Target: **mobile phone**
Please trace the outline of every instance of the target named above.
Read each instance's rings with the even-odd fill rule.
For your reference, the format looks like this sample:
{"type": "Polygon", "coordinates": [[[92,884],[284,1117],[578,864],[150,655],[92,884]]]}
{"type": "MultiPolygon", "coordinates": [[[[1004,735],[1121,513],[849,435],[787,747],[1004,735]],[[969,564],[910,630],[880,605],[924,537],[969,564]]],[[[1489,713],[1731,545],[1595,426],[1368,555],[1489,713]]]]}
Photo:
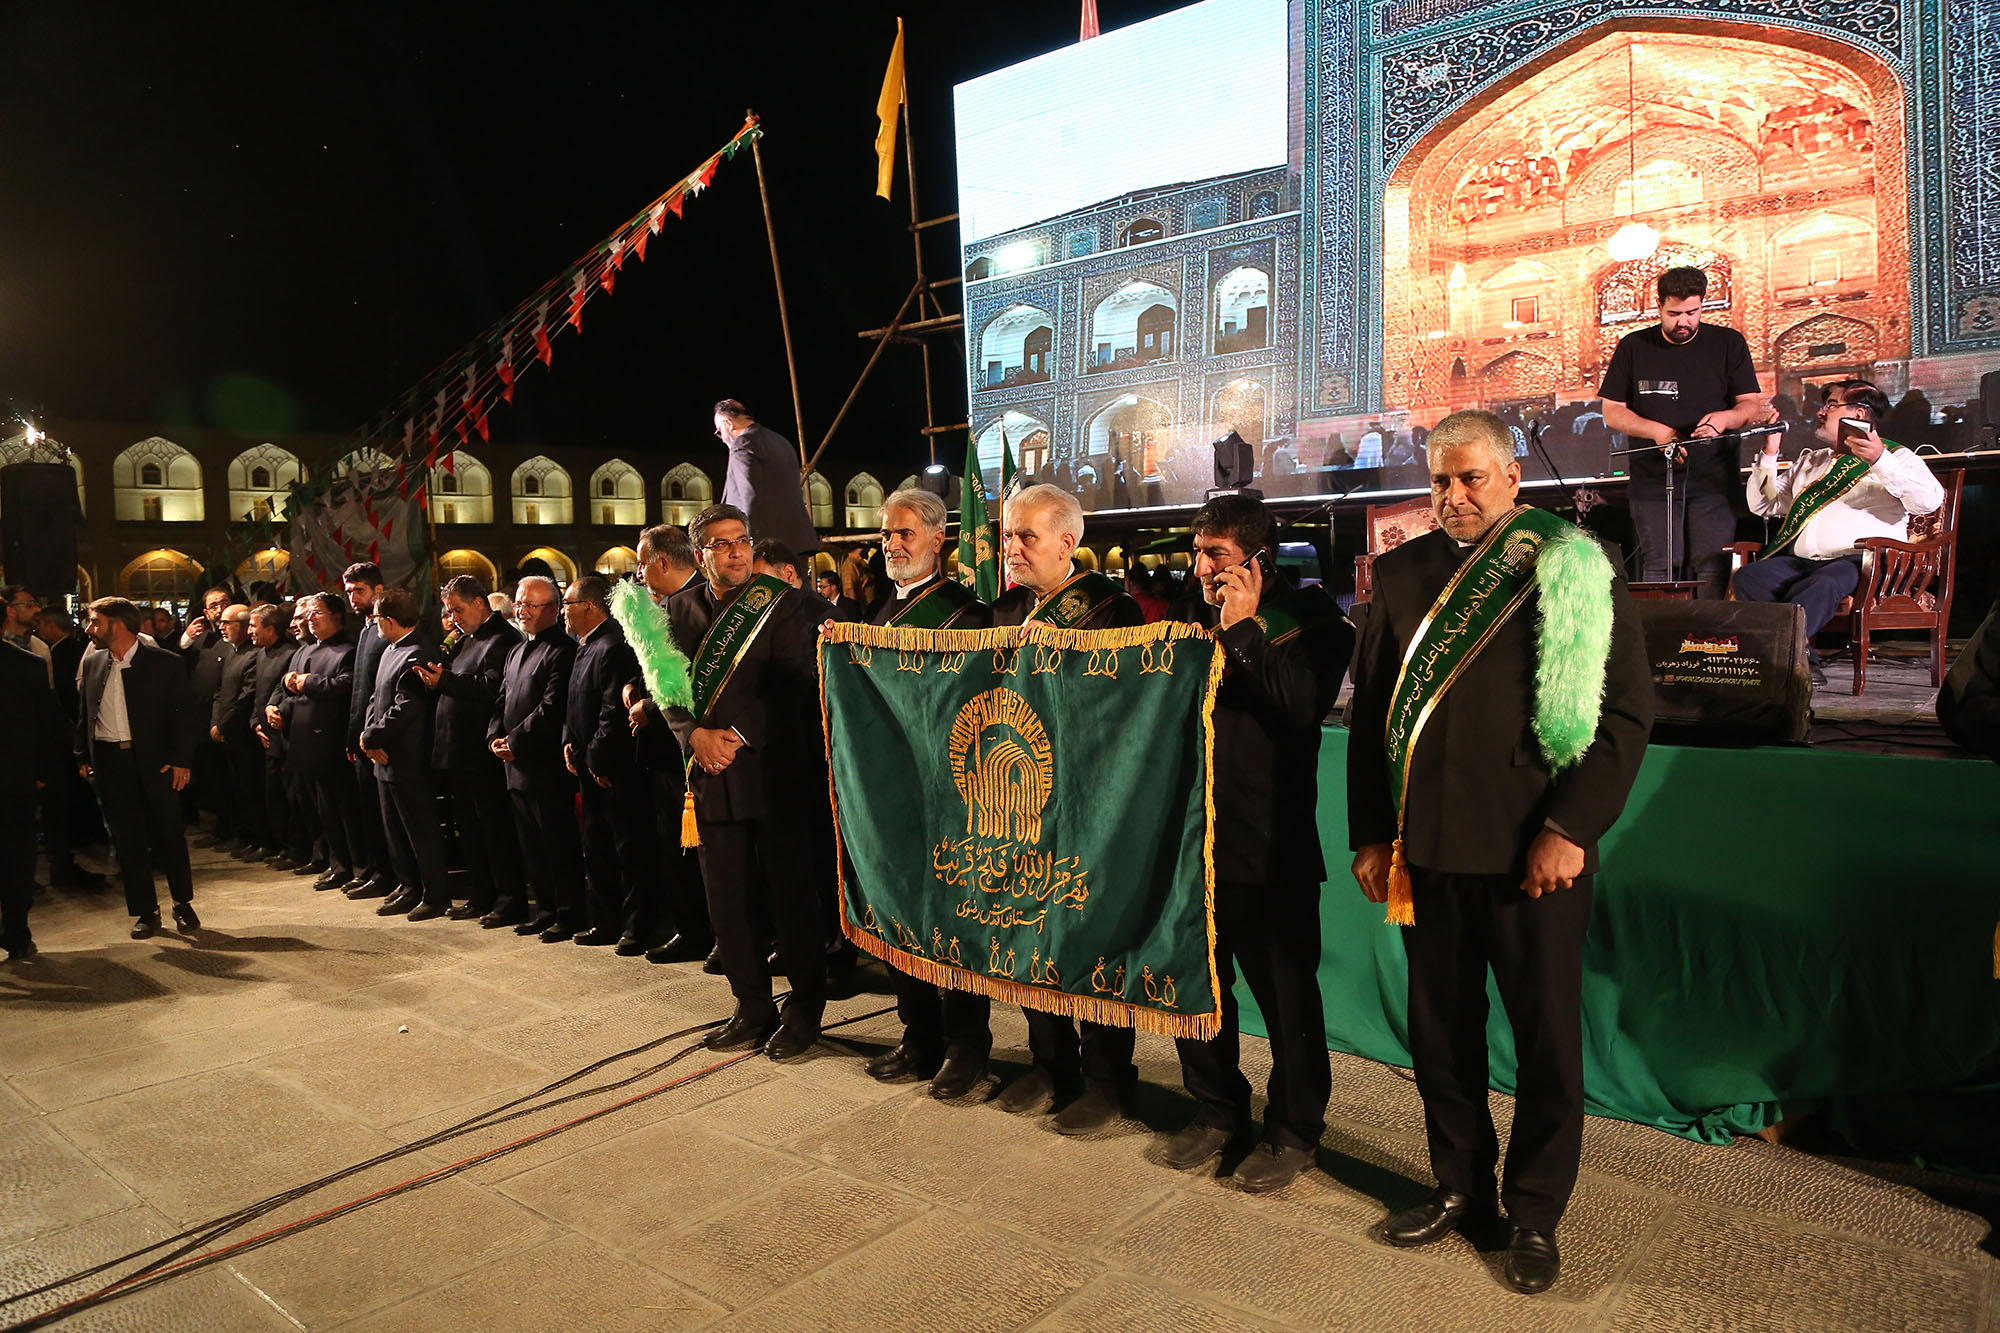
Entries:
{"type": "Polygon", "coordinates": [[[1241,564],[1247,566],[1255,563],[1264,578],[1269,579],[1275,576],[1275,566],[1268,549],[1260,547],[1241,564]]]}
{"type": "Polygon", "coordinates": [[[1844,443],[1851,439],[1867,437],[1871,430],[1871,424],[1864,420],[1848,417],[1841,420],[1839,431],[1839,439],[1844,443]]]}

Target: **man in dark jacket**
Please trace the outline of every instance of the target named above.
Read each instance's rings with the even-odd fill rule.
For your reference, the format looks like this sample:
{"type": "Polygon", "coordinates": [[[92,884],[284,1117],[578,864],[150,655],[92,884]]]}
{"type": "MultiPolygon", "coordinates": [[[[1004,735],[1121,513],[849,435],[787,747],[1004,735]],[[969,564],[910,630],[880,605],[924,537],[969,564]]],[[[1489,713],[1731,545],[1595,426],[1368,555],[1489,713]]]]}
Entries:
{"type": "Polygon", "coordinates": [[[722,501],[745,513],[748,529],[755,537],[779,540],[800,557],[817,551],[820,545],[804,500],[799,453],[783,437],[756,422],[742,402],[726,398],[714,406],[714,431],[727,447],[728,459],[722,501]]]}
{"type": "Polygon", "coordinates": [[[433,696],[416,668],[438,663],[437,652],[416,631],[422,614],[413,593],[401,588],[382,591],[374,600],[374,622],[384,642],[359,743],[363,758],[374,765],[388,854],[400,890],[377,907],[378,916],[407,915],[413,922],[444,916],[451,906],[447,859],[431,767],[433,696]]]}
{"type": "Polygon", "coordinates": [[[609,581],[594,573],[577,579],[563,599],[566,628],[579,645],[571,673],[564,724],[564,766],[577,778],[581,794],[584,859],[590,928],[574,938],[581,945],[615,944],[621,956],[645,953],[655,911],[654,866],[658,852],[648,778],[640,767],[624,700],[625,690],[639,679],[639,664],[618,623],[609,616],[609,581]]]}
{"type": "Polygon", "coordinates": [[[181,636],[182,663],[191,680],[194,699],[203,719],[193,773],[184,804],[191,818],[196,810],[206,810],[215,818],[209,834],[197,838],[194,845],[232,851],[241,845],[237,806],[232,793],[226,744],[212,737],[206,724],[220,691],[223,667],[237,652],[224,633],[224,619],[232,597],[225,587],[211,587],[203,593],[204,614],[192,620],[181,636]]]}
{"type": "Polygon", "coordinates": [[[325,891],[354,883],[359,834],[356,781],[347,758],[346,726],[354,684],[354,639],[347,626],[348,603],[333,593],[308,596],[307,625],[315,643],[283,681],[285,690],[292,696],[291,711],[286,717],[290,762],[314,790],[329,868],[312,882],[315,890],[325,891]]]}
{"type": "Polygon", "coordinates": [[[258,795],[264,806],[267,863],[272,870],[295,871],[311,863],[312,828],[299,814],[296,807],[298,780],[287,770],[288,738],[272,714],[275,709],[281,714],[286,698],[282,679],[291,668],[299,647],[289,633],[286,609],[266,602],[251,609],[251,635],[256,661],[252,674],[250,730],[259,753],[261,785],[258,795]]]}
{"type": "Polygon", "coordinates": [[[486,588],[473,576],[461,575],[447,581],[442,591],[443,604],[462,640],[447,664],[419,664],[413,669],[438,696],[434,720],[433,766],[446,774],[449,801],[471,887],[467,903],[451,908],[451,919],[478,918],[483,928],[513,927],[528,921],[528,909],[520,859],[514,849],[513,817],[503,765],[487,747],[487,732],[500,699],[507,657],[522,640],[520,632],[491,608],[486,588]]]}
{"type": "Polygon", "coordinates": [[[147,939],[159,929],[159,906],[152,868],[157,862],[167,877],[177,929],[190,932],[201,927],[195,909],[186,835],[177,795],[189,783],[204,716],[192,693],[187,673],[173,654],[138,639],[140,609],[124,598],[102,598],[90,604],[86,630],[98,650],[84,657],[74,747],[84,776],[94,778],[118,857],[135,939],[147,939]]]}
{"type": "Polygon", "coordinates": [[[268,836],[261,783],[263,754],[250,730],[258,653],[252,641],[251,611],[247,605],[231,604],[222,611],[221,628],[228,655],[224,657],[209,718],[208,737],[224,746],[237,839],[243,846],[231,850],[238,860],[261,861],[268,836]]]}
{"type": "Polygon", "coordinates": [[[536,916],[514,928],[518,935],[537,934],[545,944],[571,940],[584,925],[580,873],[582,853],[574,807],[578,786],[563,764],[562,734],[576,644],[559,623],[559,592],[551,579],[529,575],[518,582],[514,606],[525,638],[510,651],[503,673],[501,700],[488,729],[488,749],[504,763],[521,859],[535,899],[536,916]]]}
{"type": "Polygon", "coordinates": [[[398,885],[387,854],[377,767],[361,757],[360,734],[366,719],[377,664],[386,645],[382,635],[369,618],[384,587],[380,567],[372,562],[357,562],[344,569],[341,585],[353,618],[350,622],[354,630],[353,683],[346,726],[346,750],[356,788],[356,839],[349,896],[357,898],[389,897],[399,888],[415,889],[419,886],[398,885]]]}
{"type": "Polygon", "coordinates": [[[8,701],[10,743],[0,761],[0,946],[10,962],[30,960],[38,953],[28,924],[34,883],[36,791],[62,780],[67,772],[64,718],[42,659],[10,644],[0,644],[0,696],[8,701]]]}
{"type": "Polygon", "coordinates": [[[1330,1080],[1319,979],[1319,890],[1326,876],[1316,825],[1318,755],[1322,721],[1338,694],[1352,650],[1355,632],[1322,588],[1288,589],[1275,567],[1276,525],[1261,500],[1236,494],[1209,501],[1190,520],[1201,597],[1176,608],[1175,617],[1209,629],[1227,653],[1227,671],[1215,701],[1213,767],[1216,960],[1223,1026],[1214,1039],[1177,1041],[1185,1087],[1198,1104],[1197,1116],[1165,1146],[1163,1161],[1181,1170],[1200,1165],[1249,1135],[1251,1088],[1240,1069],[1234,974],[1239,967],[1269,1028],[1272,1063],[1264,1139],[1234,1172],[1239,1188],[1260,1193],[1285,1186],[1309,1164],[1323,1135],[1330,1080]]]}

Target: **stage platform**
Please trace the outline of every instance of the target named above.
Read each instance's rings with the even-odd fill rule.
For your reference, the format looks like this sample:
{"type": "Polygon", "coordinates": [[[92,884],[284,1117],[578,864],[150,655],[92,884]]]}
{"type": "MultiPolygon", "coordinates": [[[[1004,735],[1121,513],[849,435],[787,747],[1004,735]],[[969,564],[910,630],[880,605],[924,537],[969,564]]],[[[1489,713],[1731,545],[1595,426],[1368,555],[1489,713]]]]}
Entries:
{"type": "MultiPolygon", "coordinates": [[[[1531,1300],[1501,1285],[1498,1256],[1455,1238],[1415,1254],[1388,1249],[1370,1229],[1428,1187],[1418,1098],[1405,1072],[1348,1054],[1333,1056],[1334,1099],[1316,1170],[1276,1196],[1249,1197],[1208,1173],[1173,1173],[1147,1156],[1190,1116],[1170,1042],[1142,1035],[1138,1115],[1081,1141],[982,1105],[940,1105],[913,1085],[877,1085],[859,1067],[897,1035],[892,1015],[842,1028],[814,1059],[784,1068],[755,1057],[529,1147],[58,1325],[63,1328],[493,1330],[524,1328],[802,1330],[1410,1329],[2000,1329],[2000,1264],[1991,1252],[2000,1188],[1743,1139],[1709,1146],[1607,1118],[1588,1121],[1581,1186],[1561,1236],[1567,1266],[1560,1286],[1531,1300]]],[[[42,960],[0,968],[1,1292],[15,1293],[485,1112],[589,1063],[725,1014],[722,979],[440,920],[414,925],[277,876],[197,853],[202,933],[130,942],[118,893],[41,895],[35,920],[42,960]]],[[[565,1091],[608,1089],[384,1164],[261,1219],[244,1234],[298,1219],[695,1071],[714,1056],[647,1073],[683,1041],[609,1065],[565,1091]]],[[[997,1059],[1011,1072],[1026,1062],[1019,1011],[996,1005],[997,1059]]],[[[889,1005],[873,968],[829,1022],[889,1005]]],[[[1269,1050],[1250,1039],[1245,1068],[1261,1088],[1269,1050]]],[[[52,1303],[40,1298],[0,1312],[13,1319],[52,1303]]]]}

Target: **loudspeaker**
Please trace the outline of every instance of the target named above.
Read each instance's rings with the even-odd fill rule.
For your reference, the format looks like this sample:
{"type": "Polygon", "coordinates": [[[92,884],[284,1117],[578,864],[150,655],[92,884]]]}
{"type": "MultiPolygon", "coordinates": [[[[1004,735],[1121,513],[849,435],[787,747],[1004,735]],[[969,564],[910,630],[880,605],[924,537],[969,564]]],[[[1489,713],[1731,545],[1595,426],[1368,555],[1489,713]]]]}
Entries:
{"type": "Polygon", "coordinates": [[[1656,690],[1655,740],[1730,744],[1801,743],[1807,738],[1811,692],[1802,608],[1792,603],[1685,600],[1645,600],[1638,602],[1656,690]]]}
{"type": "Polygon", "coordinates": [[[2000,431],[2000,370],[1983,373],[1980,382],[1980,397],[1982,422],[1986,426],[2000,431]]]}
{"type": "Polygon", "coordinates": [[[76,591],[77,574],[76,541],[76,475],[68,465],[46,463],[19,463],[0,468],[0,530],[4,531],[4,559],[7,582],[23,584],[38,593],[52,596],[76,591]]]}
{"type": "Polygon", "coordinates": [[[1214,451],[1214,484],[1217,491],[1232,492],[1248,486],[1255,476],[1255,450],[1233,429],[1211,444],[1214,451]]]}

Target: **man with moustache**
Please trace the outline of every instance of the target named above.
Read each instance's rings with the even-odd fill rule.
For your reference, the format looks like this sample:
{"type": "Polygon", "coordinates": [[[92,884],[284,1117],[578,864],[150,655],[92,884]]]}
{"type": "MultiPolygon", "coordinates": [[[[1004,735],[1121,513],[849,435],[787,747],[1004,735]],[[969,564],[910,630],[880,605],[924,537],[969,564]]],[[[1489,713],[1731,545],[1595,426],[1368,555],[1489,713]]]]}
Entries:
{"type": "Polygon", "coordinates": [[[437,810],[437,791],[431,769],[433,697],[415,668],[437,663],[437,654],[417,632],[422,613],[413,593],[401,588],[381,591],[373,601],[373,621],[385,644],[378,660],[359,744],[363,758],[374,766],[388,857],[400,889],[376,908],[378,916],[405,915],[418,922],[444,916],[452,906],[444,837],[437,810]]]}
{"type": "Polygon", "coordinates": [[[817,627],[826,618],[780,579],[753,574],[750,528],[741,509],[723,503],[704,510],[690,527],[690,538],[703,557],[707,582],[672,597],[668,608],[676,640],[692,662],[694,709],[669,708],[666,718],[690,760],[689,798],[714,930],[735,1001],[733,1016],[705,1040],[711,1050],[730,1051],[763,1045],[771,1059],[782,1062],[804,1057],[817,1041],[826,998],[823,907],[808,857],[809,840],[798,837],[794,825],[806,803],[830,801],[823,775],[824,742],[818,716],[817,627]],[[792,992],[781,1015],[772,1001],[755,896],[760,882],[792,992]]]}
{"type": "MultiPolygon", "coordinates": [[[[191,813],[204,809],[214,817],[211,832],[194,840],[194,847],[235,851],[240,845],[237,802],[232,797],[227,748],[204,724],[184,807],[191,813]]],[[[207,589],[203,595],[204,614],[193,619],[182,635],[183,666],[189,673],[197,704],[208,719],[220,692],[224,665],[236,655],[236,646],[227,638],[223,621],[232,597],[228,589],[219,586],[207,589]]]]}
{"type": "Polygon", "coordinates": [[[250,730],[256,668],[260,656],[252,640],[251,609],[245,604],[226,605],[219,620],[226,650],[210,714],[208,736],[223,745],[235,822],[242,846],[232,851],[236,859],[252,862],[265,860],[264,847],[268,840],[261,783],[263,754],[250,730]]]}
{"type": "MultiPolygon", "coordinates": [[[[985,996],[935,985],[892,969],[890,974],[904,1031],[899,1044],[866,1063],[865,1071],[878,1081],[895,1082],[908,1078],[929,1079],[931,1096],[941,1100],[961,1099],[986,1080],[991,1045],[990,1000],[985,996]]],[[[893,588],[868,620],[871,624],[926,629],[982,629],[990,623],[990,611],[959,583],[944,577],[941,564],[948,510],[932,492],[911,488],[892,493],[881,507],[881,553],[893,588]]]]}
{"type": "Polygon", "coordinates": [[[639,664],[619,625],[609,614],[610,581],[591,573],[571,583],[563,602],[566,629],[578,644],[570,678],[563,732],[564,766],[577,778],[582,798],[584,868],[590,927],[573,937],[577,945],[614,945],[620,957],[645,953],[653,914],[651,878],[658,853],[649,783],[638,765],[636,745],[623,699],[626,688],[639,680],[639,664]]]}
{"type": "Polygon", "coordinates": [[[529,919],[520,859],[513,853],[514,823],[503,764],[487,747],[487,732],[500,700],[507,657],[522,640],[521,632],[493,610],[482,582],[470,575],[458,575],[445,583],[441,598],[451,625],[462,638],[448,663],[418,662],[412,668],[436,697],[432,766],[447,774],[447,794],[472,889],[466,903],[449,909],[453,920],[477,918],[484,929],[518,926],[529,919]]]}
{"type": "Polygon", "coordinates": [[[513,928],[518,935],[537,935],[545,944],[570,941],[585,924],[580,875],[583,855],[574,808],[578,790],[575,777],[563,766],[563,733],[571,671],[578,647],[560,622],[560,594],[552,579],[532,574],[518,581],[514,603],[523,639],[510,650],[503,670],[500,703],[488,727],[488,750],[503,762],[522,864],[535,901],[535,916],[513,928]]]}
{"type": "Polygon", "coordinates": [[[353,688],[349,705],[346,746],[356,790],[357,844],[354,849],[354,880],[343,889],[351,898],[391,897],[399,888],[413,889],[417,886],[397,885],[387,854],[377,767],[361,756],[360,733],[365,723],[376,674],[375,668],[387,644],[373,620],[374,603],[384,590],[382,571],[374,562],[354,562],[342,572],[342,590],[352,614],[355,631],[353,662],[353,688]]]}
{"type": "MultiPolygon", "coordinates": [[[[1015,584],[992,605],[993,626],[1035,623],[1080,630],[1098,630],[1142,626],[1143,609],[1111,579],[1079,566],[1074,558],[1084,532],[1083,510],[1075,496],[1052,485],[1030,485],[1006,500],[1002,538],[1007,575],[1015,584]]],[[[1136,1083],[1133,1030],[1084,1022],[1079,1026],[1068,1017],[1031,1009],[1027,1013],[1033,1067],[1001,1092],[995,1104],[1011,1113],[1039,1112],[1064,1102],[1055,1117],[1057,1131],[1073,1136],[1093,1132],[1117,1118],[1136,1083]]]]}
{"type": "Polygon", "coordinates": [[[360,837],[357,787],[346,747],[346,724],[355,685],[354,667],[355,639],[348,626],[348,603],[332,593],[320,593],[302,599],[311,644],[283,679],[283,687],[291,697],[290,712],[282,714],[290,762],[311,788],[326,849],[327,869],[312,882],[318,892],[354,883],[360,837]]]}
{"type": "Polygon", "coordinates": [[[1738,484],[1738,442],[1722,435],[1765,420],[1768,414],[1744,335],[1724,325],[1704,325],[1700,317],[1708,279],[1700,268],[1677,267],[1664,270],[1656,281],[1659,323],[1627,334],[1617,344],[1600,388],[1605,424],[1640,445],[1650,440],[1661,448],[1627,456],[1629,497],[1642,582],[1678,579],[1678,565],[1700,581],[1699,596],[1719,599],[1727,595],[1728,565],[1725,547],[1733,538],[1735,519],[1732,498],[1738,484]],[[1674,514],[1668,519],[1665,486],[1670,472],[1679,467],[1674,514]],[[1676,557],[1672,566],[1666,557],[1670,544],[1676,557]]]}
{"type": "Polygon", "coordinates": [[[257,657],[252,676],[250,731],[259,751],[261,787],[257,797],[264,802],[267,865],[273,870],[295,871],[311,863],[311,827],[298,811],[297,780],[287,767],[288,740],[280,724],[271,717],[275,709],[281,716],[284,700],[283,677],[291,668],[298,647],[287,633],[286,614],[282,607],[266,603],[251,608],[252,647],[257,657]]]}

